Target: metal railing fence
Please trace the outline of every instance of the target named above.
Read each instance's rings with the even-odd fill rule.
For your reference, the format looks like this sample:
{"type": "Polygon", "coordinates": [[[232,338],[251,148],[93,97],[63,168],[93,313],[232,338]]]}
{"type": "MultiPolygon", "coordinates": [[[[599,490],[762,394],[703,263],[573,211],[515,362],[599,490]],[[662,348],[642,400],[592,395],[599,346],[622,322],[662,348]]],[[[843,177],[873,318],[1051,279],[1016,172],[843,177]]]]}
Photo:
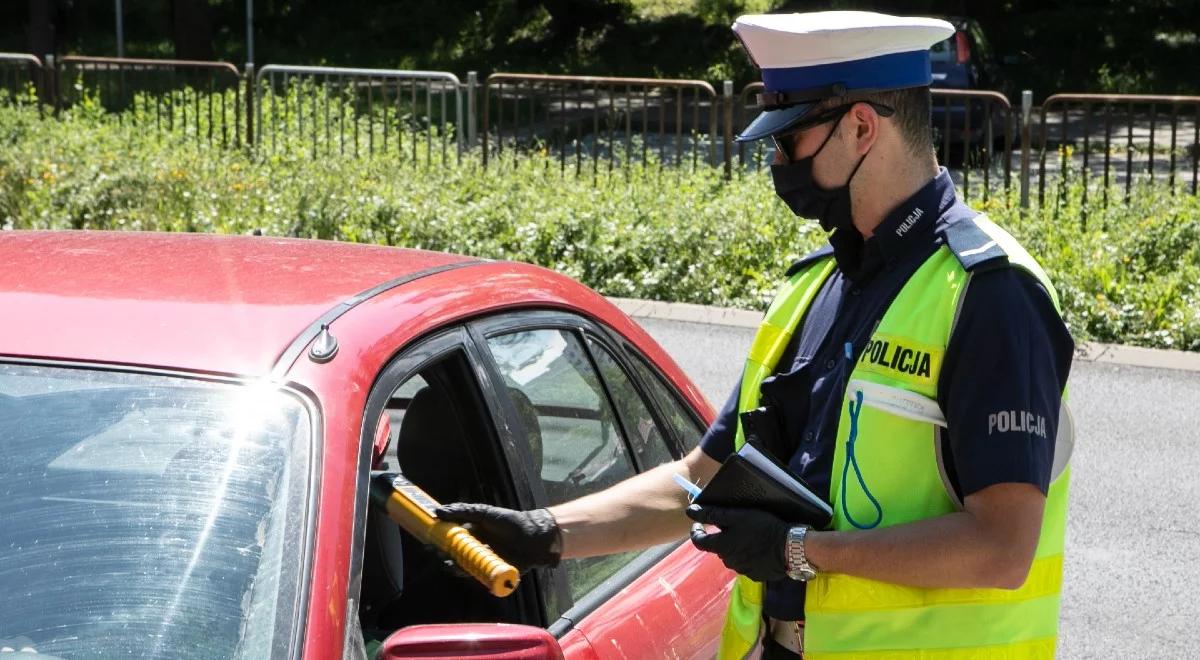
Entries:
{"type": "Polygon", "coordinates": [[[609,171],[621,165],[656,162],[661,165],[718,164],[717,143],[722,138],[718,124],[718,95],[709,83],[696,80],[655,79],[496,73],[486,79],[482,104],[482,156],[484,166],[507,153],[515,156],[524,152],[541,151],[556,158],[563,173],[571,164],[578,175],[587,163],[595,174],[604,160],[609,171]]]}
{"type": "MultiPolygon", "coordinates": [[[[756,95],[764,90],[764,85],[760,82],[754,82],[744,86],[739,95],[733,112],[735,127],[735,131],[747,126],[749,121],[761,111],[762,107],[757,101],[756,95]]],[[[753,143],[737,143],[736,150],[739,167],[743,169],[755,170],[769,164],[772,157],[772,145],[766,140],[753,143]],[[751,153],[747,163],[747,152],[751,153]]]]}
{"type": "Polygon", "coordinates": [[[41,60],[33,55],[20,53],[0,53],[0,101],[11,103],[38,103],[39,109],[43,108],[38,99],[48,97],[46,70],[41,60]]]}
{"type": "Polygon", "coordinates": [[[242,75],[234,65],[224,62],[71,56],[59,58],[55,72],[57,92],[53,104],[56,108],[68,107],[90,97],[123,120],[129,118],[142,125],[161,130],[185,133],[210,144],[235,145],[240,143],[245,115],[242,109],[242,75]]]}
{"type": "Polygon", "coordinates": [[[268,65],[257,72],[254,85],[256,135],[253,143],[260,149],[274,154],[283,141],[294,140],[313,156],[333,153],[359,155],[392,152],[417,162],[432,163],[438,153],[443,164],[449,163],[451,139],[455,159],[460,160],[465,145],[462,130],[464,109],[462,84],[455,75],[448,72],[268,65]]]}
{"type": "MultiPolygon", "coordinates": [[[[0,53],[0,103],[38,103],[40,113],[85,102],[116,114],[118,119],[218,146],[247,145],[263,153],[276,153],[286,145],[310,156],[394,154],[418,164],[460,162],[466,150],[480,145],[482,164],[537,152],[577,174],[640,164],[723,167],[727,178],[735,165],[745,171],[761,169],[772,158],[769,141],[733,145],[733,136],[760,108],[752,96],[763,89],[761,82],[748,85],[736,96],[728,80],[719,93],[706,81],[688,80],[496,73],[480,85],[471,71],[465,85],[450,72],[271,65],[242,73],[230,63],[74,56],[40,59],[28,53],[0,53]],[[482,114],[482,131],[476,140],[477,115],[482,114]]],[[[1014,177],[1020,182],[1022,206],[1028,206],[1036,178],[1038,205],[1047,204],[1047,186],[1058,199],[1069,190],[1108,204],[1113,190],[1123,189],[1126,202],[1138,179],[1167,185],[1172,192],[1200,193],[1200,96],[1056,94],[1034,109],[1030,92],[1023,92],[1020,113],[997,91],[932,89],[935,147],[967,196],[1012,190],[1014,177]]]]}
{"type": "Polygon", "coordinates": [[[970,196],[972,173],[982,175],[983,199],[987,201],[992,191],[992,178],[1002,176],[1002,188],[1006,192],[1011,188],[1015,122],[1011,105],[1005,96],[995,91],[933,88],[931,94],[935,147],[939,149],[940,161],[948,167],[957,168],[961,173],[964,196],[970,196]]]}
{"type": "Polygon", "coordinates": [[[1099,179],[1103,205],[1108,205],[1110,185],[1124,186],[1124,200],[1129,199],[1135,178],[1166,183],[1174,195],[1178,184],[1195,196],[1200,172],[1200,96],[1057,94],[1046,99],[1041,108],[1040,119],[1041,144],[1038,169],[1038,201],[1045,204],[1047,181],[1054,174],[1051,170],[1057,166],[1058,196],[1076,176],[1082,185],[1081,193],[1085,202],[1094,179],[1099,179]],[[1058,152],[1055,156],[1047,156],[1052,149],[1058,152]]]}

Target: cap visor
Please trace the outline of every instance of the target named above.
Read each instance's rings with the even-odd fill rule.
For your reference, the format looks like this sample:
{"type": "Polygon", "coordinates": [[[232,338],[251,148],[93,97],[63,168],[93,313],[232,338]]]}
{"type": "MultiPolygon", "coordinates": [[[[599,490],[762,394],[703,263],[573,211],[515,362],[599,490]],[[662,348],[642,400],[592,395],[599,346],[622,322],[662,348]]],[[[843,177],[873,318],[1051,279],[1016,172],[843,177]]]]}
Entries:
{"type": "Polygon", "coordinates": [[[752,142],[788,130],[806,116],[817,103],[813,102],[794,105],[789,107],[763,111],[740,133],[735,138],[735,142],[752,142]]]}

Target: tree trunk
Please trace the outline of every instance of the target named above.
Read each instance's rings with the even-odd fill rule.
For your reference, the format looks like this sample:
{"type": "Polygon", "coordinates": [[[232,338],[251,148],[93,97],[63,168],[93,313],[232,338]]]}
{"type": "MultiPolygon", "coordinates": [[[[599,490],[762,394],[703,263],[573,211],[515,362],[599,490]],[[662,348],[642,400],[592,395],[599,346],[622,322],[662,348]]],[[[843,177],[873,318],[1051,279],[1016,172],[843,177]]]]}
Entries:
{"type": "Polygon", "coordinates": [[[172,0],[173,18],[173,34],[176,59],[205,60],[212,60],[214,56],[212,41],[212,25],[209,6],[207,0],[172,0]]]}
{"type": "Polygon", "coordinates": [[[54,54],[55,40],[55,26],[54,22],[55,8],[55,0],[29,0],[30,20],[28,38],[29,52],[42,59],[47,54],[54,54]]]}

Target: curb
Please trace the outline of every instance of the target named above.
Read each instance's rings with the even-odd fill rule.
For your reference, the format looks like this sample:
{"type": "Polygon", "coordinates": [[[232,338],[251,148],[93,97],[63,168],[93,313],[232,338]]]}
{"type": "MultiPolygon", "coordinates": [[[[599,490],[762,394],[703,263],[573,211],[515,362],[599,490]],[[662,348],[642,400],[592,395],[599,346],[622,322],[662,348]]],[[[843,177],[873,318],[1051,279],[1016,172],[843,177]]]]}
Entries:
{"type": "MultiPolygon", "coordinates": [[[[761,312],[684,303],[675,303],[623,298],[607,298],[629,316],[634,317],[752,329],[756,329],[762,317],[761,312]]],[[[1075,357],[1078,361],[1182,371],[1200,372],[1200,353],[1091,342],[1077,344],[1075,357]]]]}

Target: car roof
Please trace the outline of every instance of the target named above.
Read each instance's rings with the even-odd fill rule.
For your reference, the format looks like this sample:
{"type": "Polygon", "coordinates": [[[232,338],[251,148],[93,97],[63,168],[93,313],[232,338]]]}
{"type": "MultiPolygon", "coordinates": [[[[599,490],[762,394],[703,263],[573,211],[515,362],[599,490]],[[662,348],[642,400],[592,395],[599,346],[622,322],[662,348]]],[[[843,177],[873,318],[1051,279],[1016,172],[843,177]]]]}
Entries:
{"type": "Polygon", "coordinates": [[[472,261],[466,257],[420,250],[316,240],[200,234],[70,231],[0,231],[0,319],[0,355],[131,364],[232,374],[259,374],[268,371],[286,347],[322,314],[357,295],[385,283],[430,269],[472,261]]]}

